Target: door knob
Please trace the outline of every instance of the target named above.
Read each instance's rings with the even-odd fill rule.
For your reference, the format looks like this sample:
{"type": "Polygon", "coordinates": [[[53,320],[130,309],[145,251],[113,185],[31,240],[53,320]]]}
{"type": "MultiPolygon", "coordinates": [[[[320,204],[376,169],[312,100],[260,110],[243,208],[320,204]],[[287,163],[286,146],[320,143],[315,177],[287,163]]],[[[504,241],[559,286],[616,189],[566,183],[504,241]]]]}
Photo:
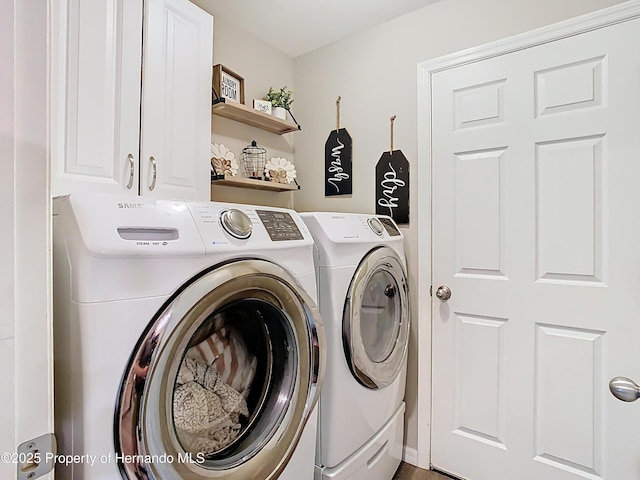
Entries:
{"type": "Polygon", "coordinates": [[[612,394],[621,401],[630,402],[636,401],[640,396],[640,387],[631,379],[624,377],[614,377],[609,383],[609,387],[612,394]]]}
{"type": "Polygon", "coordinates": [[[451,297],[452,293],[451,289],[447,286],[446,285],[442,285],[437,288],[436,292],[436,296],[439,300],[444,301],[446,301],[451,297]]]}

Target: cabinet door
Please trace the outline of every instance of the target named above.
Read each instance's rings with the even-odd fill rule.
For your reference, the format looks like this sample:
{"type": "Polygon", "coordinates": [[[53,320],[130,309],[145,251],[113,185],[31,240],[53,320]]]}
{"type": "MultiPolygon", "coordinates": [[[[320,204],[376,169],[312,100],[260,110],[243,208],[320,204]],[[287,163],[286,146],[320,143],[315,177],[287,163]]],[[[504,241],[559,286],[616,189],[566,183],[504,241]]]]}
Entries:
{"type": "Polygon", "coordinates": [[[187,0],[148,0],[145,4],[143,62],[141,157],[140,194],[165,198],[180,198],[206,201],[210,199],[211,92],[213,20],[211,16],[187,0]]]}
{"type": "Polygon", "coordinates": [[[142,2],[123,0],[67,0],[52,3],[52,100],[52,173],[52,194],[57,195],[80,191],[103,192],[130,192],[135,195],[138,190],[138,181],[140,77],[142,38],[142,2]]]}

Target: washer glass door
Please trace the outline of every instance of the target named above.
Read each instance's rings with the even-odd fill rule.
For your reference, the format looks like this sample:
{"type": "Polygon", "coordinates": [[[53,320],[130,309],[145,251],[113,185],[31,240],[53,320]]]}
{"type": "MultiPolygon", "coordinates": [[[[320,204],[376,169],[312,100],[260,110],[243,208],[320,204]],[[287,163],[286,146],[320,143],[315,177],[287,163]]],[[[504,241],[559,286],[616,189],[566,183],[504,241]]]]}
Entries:
{"type": "Polygon", "coordinates": [[[357,268],[348,291],[343,316],[343,328],[344,350],[351,370],[355,378],[366,387],[373,389],[383,388],[393,382],[401,372],[408,346],[409,320],[409,301],[406,274],[401,262],[396,253],[389,247],[379,247],[368,253],[357,268]]]}
{"type": "Polygon", "coordinates": [[[120,458],[119,466],[125,478],[166,480],[220,478],[276,478],[285,467],[296,446],[306,422],[316,402],[323,374],[324,334],[315,304],[294,279],[281,267],[262,260],[242,260],[217,266],[195,279],[168,301],[151,323],[133,355],[123,379],[115,422],[115,446],[120,458]]]}

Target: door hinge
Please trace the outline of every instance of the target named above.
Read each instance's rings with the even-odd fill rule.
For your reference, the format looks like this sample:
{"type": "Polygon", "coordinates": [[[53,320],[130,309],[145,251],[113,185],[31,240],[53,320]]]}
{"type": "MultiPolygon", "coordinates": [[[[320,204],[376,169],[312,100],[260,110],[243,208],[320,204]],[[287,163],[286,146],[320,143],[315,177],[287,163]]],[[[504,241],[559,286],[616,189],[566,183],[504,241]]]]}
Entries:
{"type": "Polygon", "coordinates": [[[57,446],[55,434],[49,433],[20,444],[17,449],[17,480],[34,480],[52,471],[54,467],[57,450],[57,446]]]}
{"type": "Polygon", "coordinates": [[[432,296],[433,296],[432,291],[432,286],[431,284],[429,291],[429,295],[432,296]]]}

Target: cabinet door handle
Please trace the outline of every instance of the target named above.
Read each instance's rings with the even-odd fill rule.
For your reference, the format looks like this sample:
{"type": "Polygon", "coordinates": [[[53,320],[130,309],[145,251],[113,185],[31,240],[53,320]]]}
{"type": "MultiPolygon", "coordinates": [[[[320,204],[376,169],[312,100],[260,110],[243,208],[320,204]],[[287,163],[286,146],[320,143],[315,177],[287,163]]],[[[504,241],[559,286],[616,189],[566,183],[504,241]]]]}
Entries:
{"type": "Polygon", "coordinates": [[[133,182],[135,173],[134,166],[135,168],[134,162],[134,158],[132,154],[128,154],[129,170],[129,179],[127,185],[127,189],[131,189],[133,185],[133,182]]]}
{"type": "Polygon", "coordinates": [[[150,156],[149,159],[151,163],[152,167],[152,178],[151,183],[149,186],[149,191],[153,191],[156,185],[157,175],[157,165],[155,160],[153,156],[150,156]]]}

